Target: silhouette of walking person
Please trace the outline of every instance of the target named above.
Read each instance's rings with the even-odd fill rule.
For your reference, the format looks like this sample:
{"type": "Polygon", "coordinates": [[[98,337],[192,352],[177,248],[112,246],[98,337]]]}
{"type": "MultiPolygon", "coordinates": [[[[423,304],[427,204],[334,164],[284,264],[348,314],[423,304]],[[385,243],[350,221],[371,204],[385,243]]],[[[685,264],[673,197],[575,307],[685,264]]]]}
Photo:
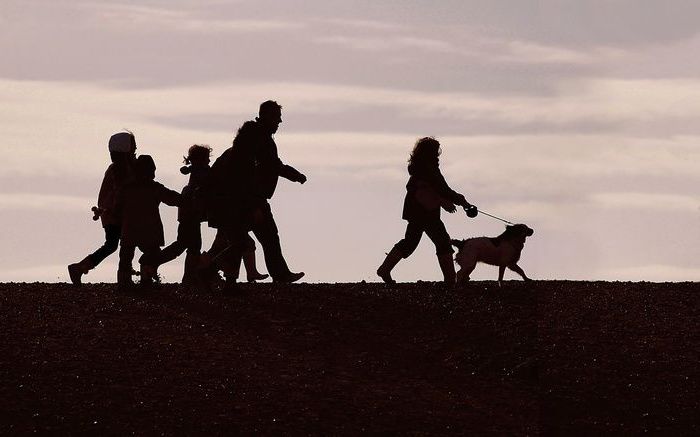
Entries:
{"type": "Polygon", "coordinates": [[[147,285],[151,284],[156,275],[156,266],[147,264],[147,260],[156,258],[160,249],[164,244],[164,236],[163,227],[159,211],[159,206],[161,202],[171,206],[178,206],[180,202],[180,194],[167,188],[154,180],[155,176],[156,166],[151,156],[147,155],[140,155],[136,163],[136,178],[122,188],[116,200],[116,213],[122,218],[122,236],[119,257],[118,284],[119,288],[128,288],[134,284],[131,279],[132,265],[136,247],[144,254],[140,261],[141,285],[147,285]]]}
{"type": "Polygon", "coordinates": [[[98,265],[107,257],[116,251],[118,247],[122,228],[120,219],[115,212],[115,203],[118,191],[133,178],[134,174],[136,143],[134,135],[130,132],[121,132],[110,136],[108,146],[111,162],[106,171],[99,191],[97,208],[93,208],[95,219],[100,218],[105,234],[105,241],[102,246],[79,262],[68,265],[69,276],[73,284],[80,285],[82,276],[98,265]]]}
{"type": "Polygon", "coordinates": [[[205,203],[203,189],[210,172],[210,164],[211,147],[204,145],[195,144],[188,149],[188,153],[184,160],[185,165],[180,170],[182,174],[189,175],[188,183],[181,192],[181,200],[178,209],[178,224],[177,237],[175,241],[163,249],[155,256],[144,255],[141,260],[144,264],[154,266],[155,268],[176,258],[186,251],[186,255],[182,283],[186,285],[194,285],[197,281],[196,271],[199,261],[202,243],[201,228],[200,223],[206,220],[205,203]]]}
{"type": "Polygon", "coordinates": [[[262,247],[267,268],[274,282],[289,283],[297,281],[304,276],[304,272],[291,272],[283,256],[281,246],[278,229],[272,213],[269,201],[273,196],[280,177],[303,184],[307,181],[306,176],[291,166],[284,164],[279,157],[274,135],[282,122],[281,105],[274,101],[269,100],[262,103],[259,108],[259,115],[253,123],[255,128],[253,138],[254,144],[252,148],[254,154],[255,170],[255,176],[254,195],[256,199],[256,207],[253,214],[252,230],[262,247]]]}
{"type": "MultiPolygon", "coordinates": [[[[183,189],[181,193],[181,202],[178,208],[178,232],[176,241],[163,249],[153,260],[149,260],[147,256],[142,257],[143,263],[157,266],[166,263],[176,258],[186,251],[185,266],[182,281],[183,285],[197,285],[198,280],[197,269],[199,267],[202,242],[200,222],[207,221],[206,200],[205,191],[211,169],[210,164],[211,147],[203,145],[193,145],[189,149],[184,161],[186,165],[180,169],[181,173],[189,176],[189,182],[183,189]]],[[[266,278],[269,276],[257,272],[255,260],[255,244],[251,237],[247,237],[243,251],[243,259],[249,282],[266,278]]],[[[212,245],[219,248],[225,242],[217,241],[212,245]]],[[[217,239],[224,238],[217,231],[217,239]]]]}
{"type": "Polygon", "coordinates": [[[209,226],[217,229],[217,234],[210,250],[202,254],[202,278],[206,286],[216,270],[223,270],[225,278],[224,292],[233,292],[237,290],[236,282],[238,278],[242,256],[246,249],[248,234],[251,227],[252,213],[255,207],[254,187],[256,169],[253,148],[255,144],[254,138],[258,132],[254,122],[250,121],[243,124],[236,134],[231,147],[218,157],[212,166],[205,188],[209,226]]]}
{"type": "Polygon", "coordinates": [[[435,245],[437,258],[446,283],[454,285],[456,278],[451,241],[440,215],[441,208],[451,213],[456,211],[455,204],[466,207],[470,205],[462,194],[457,193],[449,187],[439,169],[440,143],[433,137],[425,137],[418,140],[411,153],[408,166],[409,180],[406,186],[407,192],[405,197],[402,218],[408,222],[404,238],[393,247],[377,271],[377,275],[386,283],[396,283],[391,276],[391,271],[401,259],[409,257],[416,249],[424,232],[425,232],[435,245]]]}

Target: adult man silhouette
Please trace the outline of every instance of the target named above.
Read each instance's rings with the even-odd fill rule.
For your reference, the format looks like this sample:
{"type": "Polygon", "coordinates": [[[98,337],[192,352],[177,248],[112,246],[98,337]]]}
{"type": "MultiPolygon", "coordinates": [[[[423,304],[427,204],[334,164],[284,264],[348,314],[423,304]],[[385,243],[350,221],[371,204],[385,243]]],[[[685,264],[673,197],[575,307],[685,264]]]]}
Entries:
{"type": "Polygon", "coordinates": [[[304,276],[303,272],[294,273],[290,271],[282,254],[281,245],[278,231],[269,202],[275,192],[279,177],[303,184],[307,181],[306,176],[292,167],[283,163],[279,157],[276,143],[273,137],[282,121],[281,112],[281,105],[274,101],[269,100],[262,103],[259,108],[259,113],[254,122],[258,132],[254,137],[253,151],[255,166],[255,183],[253,188],[257,206],[253,214],[252,229],[254,234],[262,246],[268,271],[272,277],[274,282],[295,282],[304,276]]]}

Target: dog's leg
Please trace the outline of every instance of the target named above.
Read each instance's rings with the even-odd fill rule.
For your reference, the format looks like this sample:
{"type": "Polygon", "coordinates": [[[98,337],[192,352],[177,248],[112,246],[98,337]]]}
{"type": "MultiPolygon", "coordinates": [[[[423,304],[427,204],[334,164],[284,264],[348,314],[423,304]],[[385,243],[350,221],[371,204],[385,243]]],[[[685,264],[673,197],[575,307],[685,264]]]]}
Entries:
{"type": "Polygon", "coordinates": [[[458,281],[469,281],[471,273],[472,273],[476,266],[477,262],[475,259],[470,258],[465,261],[460,270],[458,276],[458,281]]]}
{"type": "Polygon", "coordinates": [[[499,266],[498,284],[500,288],[502,286],[503,278],[506,266],[499,266]]]}
{"type": "Polygon", "coordinates": [[[456,275],[457,283],[461,283],[469,281],[469,276],[464,268],[460,268],[456,275]]]}
{"type": "Polygon", "coordinates": [[[527,277],[524,271],[515,263],[509,266],[508,267],[508,268],[517,273],[526,281],[531,281],[531,279],[527,277]]]}

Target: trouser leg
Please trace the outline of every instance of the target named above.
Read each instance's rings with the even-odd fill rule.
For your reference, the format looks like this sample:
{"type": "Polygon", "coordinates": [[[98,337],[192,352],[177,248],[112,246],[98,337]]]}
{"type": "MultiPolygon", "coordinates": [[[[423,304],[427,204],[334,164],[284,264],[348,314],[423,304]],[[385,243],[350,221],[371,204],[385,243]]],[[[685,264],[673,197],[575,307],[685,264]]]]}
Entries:
{"type": "Polygon", "coordinates": [[[140,264],[140,278],[141,276],[140,285],[148,285],[157,279],[157,266],[146,262],[143,260],[156,259],[161,249],[157,246],[139,246],[139,248],[143,254],[139,262],[140,264]]]}
{"type": "Polygon", "coordinates": [[[246,238],[242,258],[243,256],[243,262],[246,272],[247,281],[250,282],[267,279],[270,275],[258,272],[256,264],[256,254],[255,256],[256,246],[254,240],[250,235],[246,234],[246,238]]]}
{"type": "Polygon", "coordinates": [[[133,266],[132,264],[135,252],[135,246],[122,244],[119,253],[119,265],[117,275],[117,281],[119,285],[129,285],[133,284],[131,276],[133,270],[133,266]]]}
{"type": "Polygon", "coordinates": [[[424,227],[422,223],[412,222],[408,222],[406,229],[404,238],[397,243],[394,247],[402,256],[404,258],[408,258],[416,249],[422,237],[424,231],[424,227]]]}
{"type": "Polygon", "coordinates": [[[190,228],[191,232],[187,245],[185,262],[182,283],[185,284],[192,284],[196,282],[197,274],[197,268],[200,258],[202,242],[200,224],[196,223],[190,228]]]}
{"type": "Polygon", "coordinates": [[[254,234],[262,246],[267,269],[273,279],[282,278],[289,276],[290,272],[282,253],[278,230],[269,203],[265,203],[257,220],[254,220],[252,228],[254,234]]]}
{"type": "Polygon", "coordinates": [[[98,265],[108,256],[115,252],[118,247],[121,234],[121,226],[119,225],[109,224],[104,226],[105,236],[105,241],[103,245],[94,252],[88,256],[91,264],[91,269],[98,265]]]}
{"type": "Polygon", "coordinates": [[[81,277],[100,263],[108,256],[117,250],[121,233],[121,229],[120,225],[104,225],[105,241],[103,245],[91,254],[87,256],[81,261],[77,263],[69,264],[68,269],[69,275],[72,283],[77,285],[81,284],[81,277]]]}
{"type": "Polygon", "coordinates": [[[247,235],[247,230],[242,223],[233,223],[219,230],[222,235],[224,249],[219,250],[216,263],[220,266],[223,271],[227,281],[235,282],[238,278],[242,259],[242,255],[247,235]]]}
{"type": "Polygon", "coordinates": [[[429,222],[425,227],[425,231],[428,236],[433,242],[436,248],[436,253],[438,260],[445,282],[449,284],[454,284],[456,281],[456,275],[454,265],[453,255],[454,251],[451,244],[449,235],[442,221],[438,219],[438,220],[429,222]]]}
{"type": "Polygon", "coordinates": [[[377,270],[377,275],[385,282],[391,284],[396,282],[391,276],[391,272],[401,259],[406,258],[415,251],[422,236],[423,230],[421,226],[417,223],[409,222],[407,226],[404,238],[397,243],[387,255],[383,262],[377,270]]]}

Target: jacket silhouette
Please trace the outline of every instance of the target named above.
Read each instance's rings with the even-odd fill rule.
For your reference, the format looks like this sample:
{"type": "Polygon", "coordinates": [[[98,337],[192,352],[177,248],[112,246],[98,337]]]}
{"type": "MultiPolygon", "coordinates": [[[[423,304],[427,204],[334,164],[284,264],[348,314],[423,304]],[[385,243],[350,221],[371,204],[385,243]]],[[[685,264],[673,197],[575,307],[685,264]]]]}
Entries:
{"type": "MultiPolygon", "coordinates": [[[[131,182],[125,185],[117,196],[116,207],[116,213],[121,217],[122,225],[122,232],[118,278],[119,285],[128,285],[131,281],[132,262],[134,255],[135,248],[139,248],[145,256],[144,260],[156,256],[165,242],[162,222],[159,211],[160,204],[164,203],[171,206],[178,206],[180,202],[180,194],[167,188],[154,180],[156,167],[150,155],[141,155],[137,161],[137,177],[131,182]]],[[[142,282],[146,284],[155,272],[144,271],[142,263],[142,282]]]]}
{"type": "Polygon", "coordinates": [[[282,120],[281,115],[281,106],[276,102],[270,100],[260,104],[259,115],[254,122],[250,122],[254,128],[250,137],[255,164],[254,178],[255,184],[253,190],[255,196],[252,225],[252,230],[262,247],[267,268],[274,282],[294,282],[304,277],[304,272],[291,272],[282,253],[278,229],[268,200],[274,195],[280,176],[294,182],[306,183],[307,177],[292,167],[283,163],[278,154],[278,150],[273,136],[277,131],[282,120]]]}
{"type": "Polygon", "coordinates": [[[253,148],[256,128],[253,122],[246,122],[240,128],[232,146],[226,150],[217,158],[212,166],[203,190],[206,194],[206,207],[209,227],[218,228],[236,223],[245,224],[249,219],[250,213],[255,203],[254,189],[256,181],[256,169],[253,148]]]}
{"type": "Polygon", "coordinates": [[[439,219],[441,206],[450,204],[463,204],[464,197],[449,187],[436,162],[428,163],[411,163],[408,167],[409,179],[407,183],[402,218],[407,221],[425,221],[439,219]]]}
{"type": "Polygon", "coordinates": [[[291,166],[283,163],[278,154],[277,146],[273,137],[265,131],[264,127],[258,122],[255,122],[255,145],[254,149],[255,163],[255,174],[256,194],[260,197],[266,199],[271,199],[276,189],[280,176],[293,182],[301,182],[306,180],[303,174],[291,166]]]}

